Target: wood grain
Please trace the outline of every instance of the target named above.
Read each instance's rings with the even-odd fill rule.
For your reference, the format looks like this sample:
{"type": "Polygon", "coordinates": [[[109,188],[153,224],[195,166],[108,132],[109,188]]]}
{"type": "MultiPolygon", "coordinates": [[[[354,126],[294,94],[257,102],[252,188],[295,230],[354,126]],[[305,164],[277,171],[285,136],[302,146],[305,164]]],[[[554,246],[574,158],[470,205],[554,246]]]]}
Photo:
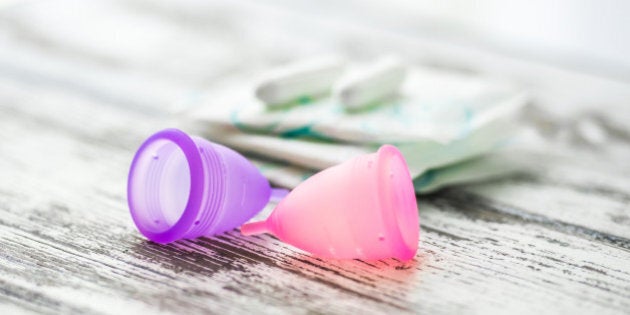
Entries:
{"type": "MultiPolygon", "coordinates": [[[[137,25],[161,29],[165,35],[191,31],[191,36],[178,40],[177,50],[187,50],[182,68],[160,61],[174,56],[171,49],[161,53],[144,51],[142,47],[164,48],[174,37],[156,37],[131,49],[103,49],[99,42],[116,43],[111,37],[86,37],[45,25],[53,5],[37,2],[6,8],[0,17],[0,155],[0,313],[151,314],[196,314],[219,313],[291,314],[346,313],[377,314],[421,313],[434,314],[486,313],[625,314],[630,310],[630,181],[628,128],[615,122],[616,97],[601,108],[578,107],[563,119],[545,106],[552,100],[564,99],[561,87],[541,88],[527,124],[548,139],[550,150],[529,152],[532,172],[495,181],[454,187],[420,198],[421,249],[412,261],[333,261],[314,258],[268,236],[244,237],[236,230],[217,237],[178,242],[167,246],[147,242],[135,229],[128,214],[125,192],[127,171],[134,150],[149,133],[172,124],[175,112],[200,89],[210,88],[222,79],[254,70],[317,48],[307,47],[301,52],[276,51],[273,43],[259,42],[258,34],[283,30],[285,40],[296,43],[305,23],[290,31],[281,27],[300,18],[288,13],[269,13],[279,21],[270,25],[238,23],[247,14],[276,11],[250,3],[240,9],[222,1],[205,4],[136,1],[129,3],[98,3],[93,6],[61,1],[55,10],[73,8],[94,22],[85,28],[96,29],[117,20],[121,30],[137,25]],[[598,119],[610,135],[602,145],[579,141],[579,133],[571,131],[584,117],[598,119]],[[214,55],[205,62],[203,56],[220,44],[227,53],[214,55]],[[204,38],[214,42],[211,46],[199,44],[204,38]]],[[[533,73],[554,73],[579,85],[603,87],[625,96],[627,84],[538,66],[533,73]]],[[[330,35],[325,27],[316,43],[350,54],[357,53],[351,38],[364,31],[352,29],[330,35]]],[[[377,34],[381,41],[414,50],[419,46],[394,35],[377,34]]],[[[360,42],[371,53],[378,53],[378,45],[360,42]]],[[[516,63],[512,69],[522,69],[523,63],[516,63]]]]}

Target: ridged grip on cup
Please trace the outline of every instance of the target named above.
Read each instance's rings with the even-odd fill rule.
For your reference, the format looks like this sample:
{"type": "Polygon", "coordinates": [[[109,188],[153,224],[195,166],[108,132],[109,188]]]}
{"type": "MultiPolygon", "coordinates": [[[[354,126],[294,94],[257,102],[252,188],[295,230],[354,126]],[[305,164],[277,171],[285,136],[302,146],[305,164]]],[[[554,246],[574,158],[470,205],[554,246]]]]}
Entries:
{"type": "Polygon", "coordinates": [[[412,259],[417,251],[419,236],[419,221],[416,200],[411,178],[406,164],[400,152],[393,146],[385,145],[375,153],[361,156],[323,171],[311,177],[297,187],[284,199],[280,202],[266,221],[246,224],[241,228],[241,232],[246,235],[268,232],[274,234],[283,241],[321,257],[344,259],[378,259],[394,257],[403,260],[412,259]]]}
{"type": "Polygon", "coordinates": [[[253,217],[268,203],[271,190],[268,182],[252,164],[233,150],[198,137],[191,137],[178,129],[166,129],[155,134],[146,140],[137,151],[131,166],[128,179],[128,201],[132,217],[139,231],[149,239],[159,243],[167,243],[181,239],[213,235],[235,228],[253,217]]]}

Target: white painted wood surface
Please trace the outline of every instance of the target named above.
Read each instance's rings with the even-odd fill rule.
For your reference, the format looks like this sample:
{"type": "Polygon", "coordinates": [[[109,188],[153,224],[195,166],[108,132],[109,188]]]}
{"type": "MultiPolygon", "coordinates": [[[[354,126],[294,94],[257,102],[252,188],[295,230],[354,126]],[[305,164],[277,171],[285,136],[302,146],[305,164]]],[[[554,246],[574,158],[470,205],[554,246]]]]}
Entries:
{"type": "Polygon", "coordinates": [[[139,1],[126,2],[30,1],[10,3],[0,10],[0,314],[39,313],[114,314],[303,313],[415,313],[438,314],[484,313],[627,314],[630,310],[630,130],[627,126],[630,84],[468,49],[309,17],[256,3],[139,1]],[[145,241],[134,228],[128,213],[125,194],[127,170],[135,148],[151,132],[172,125],[177,111],[185,108],[201,90],[210,89],[231,78],[252,74],[272,64],[315,53],[333,51],[363,58],[396,49],[418,62],[510,77],[529,87],[534,99],[523,121],[548,140],[546,150],[523,153],[531,171],[505,179],[450,188],[420,198],[421,248],[414,261],[330,261],[313,258],[269,236],[244,237],[237,232],[164,246],[145,241]],[[604,141],[593,141],[583,126],[587,120],[605,132],[604,141]]]}

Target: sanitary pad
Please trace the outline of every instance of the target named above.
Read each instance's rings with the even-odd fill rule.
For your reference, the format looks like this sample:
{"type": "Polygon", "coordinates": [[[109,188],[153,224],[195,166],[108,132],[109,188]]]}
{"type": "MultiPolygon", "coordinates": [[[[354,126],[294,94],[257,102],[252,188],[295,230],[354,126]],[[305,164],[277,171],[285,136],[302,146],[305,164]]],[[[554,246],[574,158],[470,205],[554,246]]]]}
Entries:
{"type": "Polygon", "coordinates": [[[525,104],[526,96],[520,89],[508,83],[481,76],[416,67],[409,69],[406,79],[399,92],[386,100],[357,111],[347,111],[337,98],[329,96],[316,99],[302,99],[298,102],[278,108],[269,108],[255,97],[250,84],[233,84],[196,99],[191,109],[185,112],[180,121],[182,127],[234,148],[248,155],[267,177],[276,184],[293,187],[316,171],[341,163],[351,158],[374,151],[383,144],[392,144],[398,147],[407,161],[416,191],[420,193],[429,192],[446,185],[477,180],[513,172],[516,166],[508,162],[509,153],[503,152],[518,129],[517,118],[520,108],[525,104]]]}

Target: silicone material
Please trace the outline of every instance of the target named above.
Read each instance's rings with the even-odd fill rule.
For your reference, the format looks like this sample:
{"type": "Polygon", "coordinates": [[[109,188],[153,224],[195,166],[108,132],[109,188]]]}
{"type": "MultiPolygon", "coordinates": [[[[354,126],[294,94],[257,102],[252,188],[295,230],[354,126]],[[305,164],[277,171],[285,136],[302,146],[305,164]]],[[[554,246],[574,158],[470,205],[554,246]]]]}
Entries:
{"type": "MultiPolygon", "coordinates": [[[[198,137],[191,137],[182,131],[175,129],[166,129],[151,136],[140,146],[132,162],[128,178],[128,202],[132,218],[139,231],[150,240],[160,243],[167,243],[181,239],[214,235],[235,228],[253,217],[269,202],[272,192],[269,184],[255,166],[233,150],[198,137]]],[[[278,191],[276,195],[281,195],[283,191],[278,191]]]]}
{"type": "Polygon", "coordinates": [[[274,234],[281,240],[320,257],[343,259],[361,259],[370,260],[394,257],[403,260],[408,260],[414,257],[418,247],[419,235],[419,220],[416,200],[412,181],[405,161],[398,149],[390,145],[384,145],[375,153],[361,156],[322,171],[311,177],[297,187],[278,204],[270,216],[264,221],[245,224],[241,228],[241,232],[245,235],[264,233],[274,234]]]}

